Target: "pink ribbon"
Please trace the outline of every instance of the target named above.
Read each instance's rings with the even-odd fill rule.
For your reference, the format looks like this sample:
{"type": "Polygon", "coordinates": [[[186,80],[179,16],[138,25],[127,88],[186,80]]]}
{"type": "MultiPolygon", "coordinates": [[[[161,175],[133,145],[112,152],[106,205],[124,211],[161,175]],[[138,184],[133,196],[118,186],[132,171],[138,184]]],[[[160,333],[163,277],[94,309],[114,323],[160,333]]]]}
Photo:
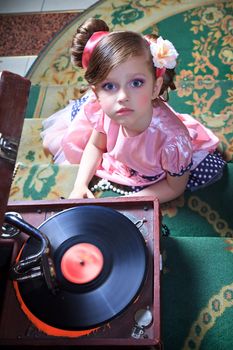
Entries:
{"type": "Polygon", "coordinates": [[[85,70],[87,68],[93,51],[98,43],[102,37],[107,35],[110,33],[106,31],[97,31],[99,32],[94,32],[87,42],[84,49],[82,57],[82,66],[85,70]]]}
{"type": "MultiPolygon", "coordinates": [[[[85,70],[88,67],[91,56],[96,46],[102,37],[107,35],[110,33],[106,31],[97,31],[99,32],[94,32],[87,42],[84,49],[82,59],[82,66],[85,70]]],[[[166,70],[166,68],[165,67],[161,68],[156,67],[156,77],[162,77],[164,74],[166,70]]],[[[150,40],[145,36],[144,38],[146,39],[149,45],[150,45],[150,40]]]]}
{"type": "Polygon", "coordinates": [[[163,76],[166,70],[166,68],[164,67],[160,68],[156,67],[156,77],[158,78],[163,76]]]}

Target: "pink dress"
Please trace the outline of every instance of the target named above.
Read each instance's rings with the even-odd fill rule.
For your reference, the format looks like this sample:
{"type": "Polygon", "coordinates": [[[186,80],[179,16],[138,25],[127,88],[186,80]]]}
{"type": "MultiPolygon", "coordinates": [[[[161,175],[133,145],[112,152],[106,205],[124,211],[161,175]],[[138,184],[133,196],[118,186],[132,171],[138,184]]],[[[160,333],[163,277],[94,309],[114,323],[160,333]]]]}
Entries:
{"type": "MultiPolygon", "coordinates": [[[[158,100],[153,110],[153,116],[149,127],[139,135],[132,137],[125,136],[122,127],[108,117],[102,110],[92,91],[88,91],[80,100],[71,101],[66,108],[56,113],[44,121],[42,135],[44,147],[53,154],[55,163],[68,163],[79,164],[83,151],[93,129],[106,134],[107,138],[107,151],[103,155],[102,165],[96,170],[96,175],[119,184],[130,186],[145,186],[159,181],[165,177],[167,172],[173,176],[179,176],[191,169],[191,173],[200,178],[200,171],[198,167],[208,156],[212,157],[219,141],[213,133],[189,115],[177,113],[163,101],[158,100]],[[194,173],[197,168],[199,175],[194,173]]],[[[208,178],[201,177],[203,185],[219,175],[225,163],[220,156],[217,156],[217,164],[213,175],[208,170],[208,178]]],[[[189,187],[194,187],[199,185],[189,183],[189,187]]]]}

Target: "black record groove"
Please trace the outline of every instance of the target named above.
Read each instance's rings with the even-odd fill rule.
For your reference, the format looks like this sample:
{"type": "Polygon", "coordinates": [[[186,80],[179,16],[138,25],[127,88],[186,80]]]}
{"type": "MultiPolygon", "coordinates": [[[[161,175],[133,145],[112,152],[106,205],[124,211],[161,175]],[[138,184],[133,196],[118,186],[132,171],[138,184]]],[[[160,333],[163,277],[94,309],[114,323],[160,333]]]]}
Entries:
{"type": "MultiPolygon", "coordinates": [[[[32,314],[41,321],[53,327],[65,330],[79,330],[90,329],[101,325],[116,317],[132,303],[139,293],[145,279],[147,260],[147,251],[145,242],[139,230],[127,217],[113,209],[100,206],[86,205],[65,210],[51,217],[38,228],[46,234],[51,244],[53,257],[55,264],[59,286],[59,292],[54,295],[49,291],[43,278],[26,281],[18,283],[19,292],[23,301],[32,314]],[[94,244],[102,253],[104,258],[104,265],[102,271],[96,279],[83,285],[79,285],[68,281],[62,276],[60,265],[62,257],[67,250],[74,245],[83,242],[94,244]]],[[[24,247],[20,259],[29,256],[38,250],[38,241],[31,236],[24,247]]]]}

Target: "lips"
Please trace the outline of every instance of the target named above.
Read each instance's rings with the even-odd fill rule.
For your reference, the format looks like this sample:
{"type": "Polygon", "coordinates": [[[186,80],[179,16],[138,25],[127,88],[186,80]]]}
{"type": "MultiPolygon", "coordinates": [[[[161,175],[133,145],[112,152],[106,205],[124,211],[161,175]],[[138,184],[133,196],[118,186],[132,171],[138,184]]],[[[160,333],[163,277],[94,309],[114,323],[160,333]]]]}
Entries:
{"type": "Polygon", "coordinates": [[[122,108],[118,110],[117,110],[116,114],[119,115],[125,115],[129,114],[133,112],[133,110],[129,108],[122,108]]]}

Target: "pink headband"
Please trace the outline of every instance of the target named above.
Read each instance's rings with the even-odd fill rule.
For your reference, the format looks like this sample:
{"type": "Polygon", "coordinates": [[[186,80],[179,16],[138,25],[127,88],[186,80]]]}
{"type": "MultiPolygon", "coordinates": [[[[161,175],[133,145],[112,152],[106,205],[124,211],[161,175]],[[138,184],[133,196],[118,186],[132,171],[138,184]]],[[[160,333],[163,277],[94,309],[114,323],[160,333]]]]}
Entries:
{"type": "Polygon", "coordinates": [[[85,70],[87,68],[93,51],[98,43],[102,37],[107,35],[110,33],[106,31],[97,31],[99,32],[94,32],[87,42],[84,49],[82,57],[82,66],[85,70]]]}
{"type": "MultiPolygon", "coordinates": [[[[163,40],[163,38],[159,37],[156,42],[152,41],[147,37],[145,35],[144,39],[148,42],[152,56],[154,65],[156,68],[156,77],[162,77],[164,74],[167,68],[173,69],[176,65],[176,59],[178,55],[176,50],[171,42],[167,40],[163,40]]],[[[83,52],[82,61],[82,65],[85,70],[88,67],[91,56],[96,46],[102,37],[107,35],[110,33],[107,31],[97,31],[99,32],[94,32],[87,42],[83,52]]]]}
{"type": "Polygon", "coordinates": [[[165,67],[161,68],[158,68],[157,66],[156,71],[156,78],[162,77],[164,74],[166,70],[166,68],[165,67]]]}

